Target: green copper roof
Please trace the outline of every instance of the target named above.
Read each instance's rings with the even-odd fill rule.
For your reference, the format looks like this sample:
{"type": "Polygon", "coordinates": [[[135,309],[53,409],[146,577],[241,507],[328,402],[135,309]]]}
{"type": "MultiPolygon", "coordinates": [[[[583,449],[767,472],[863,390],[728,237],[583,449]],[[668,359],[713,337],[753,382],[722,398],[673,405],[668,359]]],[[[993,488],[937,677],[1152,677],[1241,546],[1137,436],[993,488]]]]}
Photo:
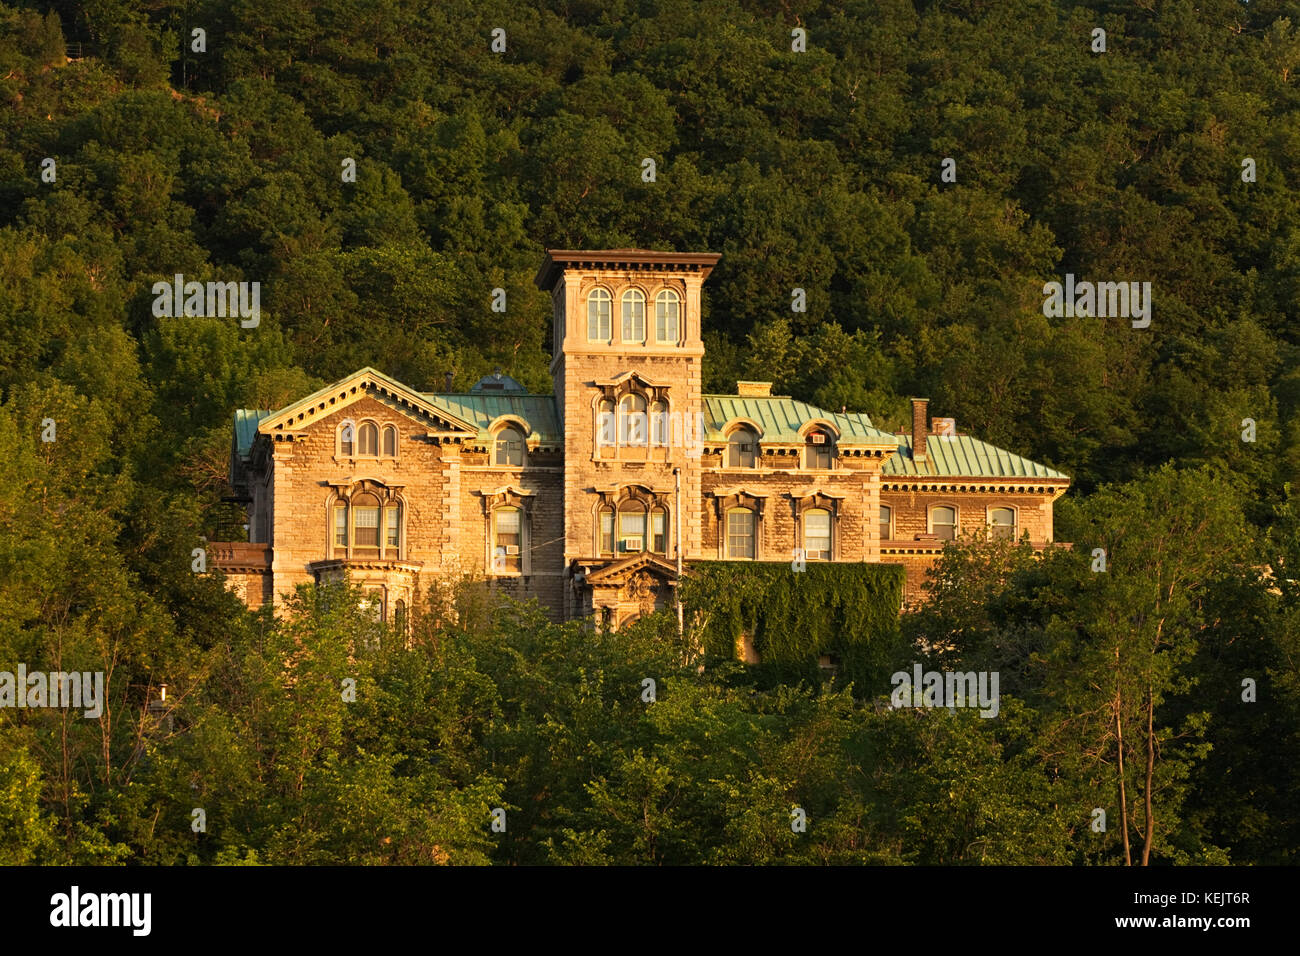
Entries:
{"type": "Polygon", "coordinates": [[[502,415],[519,416],[533,428],[530,437],[542,442],[562,443],[563,437],[559,428],[554,398],[548,395],[535,395],[505,391],[481,391],[472,393],[421,393],[424,399],[447,414],[477,427],[480,439],[489,437],[488,425],[502,415]]]}
{"type": "Polygon", "coordinates": [[[762,428],[762,440],[772,442],[799,442],[798,430],[804,423],[816,419],[828,421],[838,429],[842,440],[889,443],[895,440],[894,436],[875,428],[865,413],[833,413],[789,397],[769,396],[704,395],[703,399],[706,440],[719,441],[725,437],[722,430],[727,423],[739,419],[749,419],[762,428]]]}
{"type": "Polygon", "coordinates": [[[945,437],[931,434],[927,436],[926,446],[927,460],[919,464],[913,460],[911,437],[904,435],[895,436],[899,444],[899,452],[887,461],[882,470],[882,476],[907,476],[1018,477],[1056,479],[1068,479],[1068,475],[969,436],[945,437]]]}
{"type": "Polygon", "coordinates": [[[260,421],[270,416],[273,412],[266,410],[237,409],[234,414],[234,438],[236,454],[242,457],[246,457],[250,450],[260,421]]]}

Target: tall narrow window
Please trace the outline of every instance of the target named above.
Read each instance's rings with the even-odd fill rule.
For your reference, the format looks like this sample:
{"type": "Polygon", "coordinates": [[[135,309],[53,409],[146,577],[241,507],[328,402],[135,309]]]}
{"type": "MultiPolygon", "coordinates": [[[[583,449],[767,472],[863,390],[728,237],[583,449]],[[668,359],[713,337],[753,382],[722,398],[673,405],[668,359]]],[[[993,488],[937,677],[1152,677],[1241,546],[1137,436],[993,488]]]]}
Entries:
{"type": "Polygon", "coordinates": [[[829,511],[821,509],[812,509],[804,513],[804,546],[808,560],[831,560],[831,516],[829,511]]]}
{"type": "Polygon", "coordinates": [[[881,505],[879,511],[879,533],[881,541],[892,540],[893,536],[892,525],[892,507],[881,505]]]}
{"type": "Polygon", "coordinates": [[[611,305],[612,301],[610,293],[606,289],[596,288],[588,295],[588,340],[592,342],[609,342],[611,338],[611,305]]]}
{"type": "Polygon", "coordinates": [[[641,395],[629,394],[621,400],[619,408],[619,443],[625,446],[644,446],[647,442],[647,430],[646,401],[641,395]]]}
{"type": "Polygon", "coordinates": [[[753,559],[755,555],[755,517],[752,511],[742,508],[729,511],[726,516],[727,554],[728,558],[740,558],[753,559]]]}
{"type": "Polygon", "coordinates": [[[354,455],[356,426],[350,421],[343,424],[340,429],[340,455],[344,457],[350,457],[354,455]]]}
{"type": "Polygon", "coordinates": [[[930,509],[931,532],[942,540],[954,540],[956,536],[957,520],[957,513],[955,508],[944,506],[935,506],[930,509]]]}
{"type": "Polygon", "coordinates": [[[606,509],[601,511],[599,515],[600,529],[599,549],[601,554],[614,554],[614,539],[615,515],[612,509],[606,509]]]}
{"type": "Polygon", "coordinates": [[[728,440],[727,459],[727,468],[754,468],[757,460],[757,436],[752,430],[742,427],[733,432],[728,440]]]}
{"type": "Polygon", "coordinates": [[[603,400],[598,404],[596,421],[597,429],[596,442],[598,448],[612,448],[617,446],[617,428],[614,402],[610,400],[603,400]]]}
{"type": "Polygon", "coordinates": [[[407,606],[405,600],[399,599],[394,603],[393,625],[398,634],[405,636],[407,632],[407,606]]]}
{"type": "Polygon", "coordinates": [[[400,550],[400,505],[389,505],[385,510],[385,547],[388,557],[396,559],[400,550]]]}
{"type": "Polygon", "coordinates": [[[666,533],[667,521],[667,512],[661,508],[656,508],[651,515],[651,525],[652,549],[654,553],[666,555],[667,551],[667,537],[666,533]]]}
{"type": "Polygon", "coordinates": [[[820,430],[815,430],[807,436],[805,463],[806,468],[818,470],[823,470],[832,468],[832,443],[830,435],[820,430]]]}
{"type": "Polygon", "coordinates": [[[643,505],[637,502],[628,502],[620,507],[618,518],[619,553],[634,553],[644,551],[646,547],[646,512],[643,505]]]}
{"type": "Polygon", "coordinates": [[[499,572],[516,573],[521,570],[521,545],[522,541],[521,512],[516,508],[500,508],[495,511],[495,537],[494,554],[496,558],[493,569],[499,572]]]}
{"type": "Polygon", "coordinates": [[[655,339],[658,344],[672,344],[678,342],[680,335],[680,300],[676,293],[670,290],[664,290],[657,294],[655,301],[655,339]]]}
{"type": "Polygon", "coordinates": [[[622,342],[639,344],[645,342],[645,296],[640,290],[630,289],[622,296],[622,342]]]}
{"type": "Polygon", "coordinates": [[[383,427],[383,456],[391,458],[396,457],[397,449],[397,428],[391,425],[383,427]]]}
{"type": "Polygon", "coordinates": [[[669,441],[668,436],[668,415],[667,408],[664,404],[657,402],[650,406],[650,418],[651,444],[656,447],[666,447],[669,441]]]}
{"type": "Polygon", "coordinates": [[[359,444],[358,454],[362,456],[378,456],[378,430],[376,425],[367,422],[362,424],[358,430],[359,444]]]}
{"type": "Polygon", "coordinates": [[[524,455],[524,442],[523,435],[516,429],[508,427],[500,430],[497,434],[495,445],[495,464],[499,466],[522,466],[524,455]]]}
{"type": "MultiPolygon", "coordinates": [[[[345,501],[334,504],[333,514],[334,518],[334,545],[336,549],[346,549],[348,542],[348,507],[345,501]]],[[[336,558],[344,555],[336,554],[336,558]]]]}
{"type": "Polygon", "coordinates": [[[377,551],[379,546],[379,522],[380,510],[378,497],[370,494],[362,494],[354,497],[352,503],[354,538],[354,550],[366,550],[377,551]]]}
{"type": "Polygon", "coordinates": [[[1014,510],[1010,508],[993,508],[989,514],[990,536],[996,540],[1016,540],[1016,515],[1014,510]]]}

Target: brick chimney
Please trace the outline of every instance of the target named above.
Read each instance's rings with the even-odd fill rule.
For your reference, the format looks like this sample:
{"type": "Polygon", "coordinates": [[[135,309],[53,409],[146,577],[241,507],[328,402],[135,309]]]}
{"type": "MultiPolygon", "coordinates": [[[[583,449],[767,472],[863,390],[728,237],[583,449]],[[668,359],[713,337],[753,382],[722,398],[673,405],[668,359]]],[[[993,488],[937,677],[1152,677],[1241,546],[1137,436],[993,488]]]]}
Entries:
{"type": "Polygon", "coordinates": [[[737,381],[738,397],[765,397],[771,395],[772,382],[759,381],[737,381]]]}
{"type": "Polygon", "coordinates": [[[925,462],[927,447],[927,418],[928,398],[912,398],[912,457],[915,462],[925,462]]]}

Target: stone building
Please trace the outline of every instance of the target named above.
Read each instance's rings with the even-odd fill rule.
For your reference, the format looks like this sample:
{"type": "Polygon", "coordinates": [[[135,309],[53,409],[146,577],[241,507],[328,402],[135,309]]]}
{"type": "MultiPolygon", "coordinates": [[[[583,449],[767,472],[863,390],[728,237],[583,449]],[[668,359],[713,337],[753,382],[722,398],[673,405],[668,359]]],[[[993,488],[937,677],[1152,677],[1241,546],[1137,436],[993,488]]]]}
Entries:
{"type": "Polygon", "coordinates": [[[367,368],[277,411],[236,411],[230,483],[249,509],[249,541],[210,544],[210,558],[251,607],[278,601],[298,583],[352,577],[383,617],[399,620],[431,579],[471,572],[521,600],[535,597],[559,618],[596,617],[614,626],[673,603],[679,557],[688,574],[691,560],[891,562],[907,568],[906,599],[916,599],[927,568],[947,541],[964,532],[1049,543],[1053,536],[1053,503],[1069,486],[1068,476],[958,432],[951,419],[927,419],[926,399],[914,399],[911,433],[894,435],[876,428],[864,413],[836,413],[771,393],[768,382],[740,382],[735,395],[702,394],[701,287],[720,256],[635,250],[549,251],[535,281],[553,297],[553,395],[532,395],[507,376],[489,376],[464,393],[426,393],[367,368]]]}

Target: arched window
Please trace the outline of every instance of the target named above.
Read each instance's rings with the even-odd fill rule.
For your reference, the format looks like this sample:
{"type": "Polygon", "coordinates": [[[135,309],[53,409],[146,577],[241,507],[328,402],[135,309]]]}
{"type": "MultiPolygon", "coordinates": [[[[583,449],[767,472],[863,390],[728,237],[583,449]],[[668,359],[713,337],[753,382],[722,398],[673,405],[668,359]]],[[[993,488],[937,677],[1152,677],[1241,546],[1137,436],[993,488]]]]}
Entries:
{"type": "Polygon", "coordinates": [[[353,523],[353,550],[377,553],[379,549],[380,503],[378,497],[369,493],[363,493],[353,497],[351,504],[353,523]]]}
{"type": "Polygon", "coordinates": [[[656,554],[667,555],[667,510],[661,507],[657,507],[651,511],[651,550],[656,554]]]}
{"type": "Polygon", "coordinates": [[[609,342],[611,338],[611,308],[612,298],[609,292],[602,288],[596,288],[589,294],[587,302],[588,310],[588,340],[592,342],[609,342]]]}
{"type": "Polygon", "coordinates": [[[645,446],[647,441],[646,399],[640,395],[630,394],[623,397],[619,407],[619,444],[626,446],[645,446]]]}
{"type": "Polygon", "coordinates": [[[495,464],[499,466],[511,466],[522,467],[524,459],[524,437],[520,431],[512,427],[506,427],[497,432],[495,443],[495,464]]]}
{"type": "Polygon", "coordinates": [[[618,550],[620,554],[636,553],[646,550],[647,513],[644,505],[636,500],[623,502],[618,511],[618,550]]]}
{"type": "Polygon", "coordinates": [[[817,470],[825,470],[832,468],[832,452],[833,444],[830,434],[820,429],[815,429],[808,434],[805,449],[805,468],[817,470]]]}
{"type": "Polygon", "coordinates": [[[755,559],[755,513],[746,507],[728,510],[726,517],[727,557],[734,559],[755,559]]]}
{"type": "Polygon", "coordinates": [[[752,468],[756,466],[758,459],[757,451],[758,447],[758,441],[756,433],[747,427],[742,427],[735,430],[728,439],[727,458],[727,468],[752,468]]]}
{"type": "Polygon", "coordinates": [[[504,507],[494,510],[493,571],[497,573],[517,573],[521,571],[522,547],[522,513],[520,509],[512,507],[504,507]]]}
{"type": "Polygon", "coordinates": [[[599,512],[599,531],[598,550],[600,554],[613,554],[615,549],[614,541],[615,521],[615,513],[612,507],[605,506],[599,512]]]}
{"type": "Polygon", "coordinates": [[[990,537],[996,540],[1015,540],[1017,536],[1016,521],[1016,514],[1013,508],[991,508],[989,515],[990,537]]]}
{"type": "Polygon", "coordinates": [[[611,448],[617,446],[617,431],[614,401],[606,399],[599,403],[597,411],[597,435],[596,440],[598,448],[611,448]]]}
{"type": "Polygon", "coordinates": [[[807,560],[831,560],[831,513],[823,509],[810,509],[803,514],[803,541],[807,560]]]}
{"type": "Polygon", "coordinates": [[[892,520],[893,516],[891,507],[882,504],[879,509],[879,532],[881,541],[893,540],[892,520]]]}
{"type": "Polygon", "coordinates": [[[651,405],[650,412],[651,445],[658,447],[666,447],[669,442],[668,432],[669,428],[667,406],[662,403],[656,402],[651,405]]]}
{"type": "Polygon", "coordinates": [[[398,634],[405,636],[407,632],[407,607],[405,599],[398,599],[394,604],[393,625],[398,634]]]}
{"type": "Polygon", "coordinates": [[[629,289],[622,297],[622,341],[626,343],[645,343],[645,295],[638,289],[629,289]]]}
{"type": "Polygon", "coordinates": [[[356,432],[355,424],[350,421],[343,423],[339,430],[339,450],[340,456],[346,457],[350,457],[354,455],[356,432]]]}
{"type": "Polygon", "coordinates": [[[359,445],[358,456],[365,456],[378,457],[378,429],[375,424],[367,422],[362,424],[358,430],[359,445]]]}
{"type": "Polygon", "coordinates": [[[940,540],[955,540],[957,525],[957,512],[955,508],[948,506],[935,506],[929,509],[930,527],[931,533],[935,534],[940,540]]]}
{"type": "Polygon", "coordinates": [[[662,290],[655,298],[655,342],[662,344],[675,344],[680,338],[680,300],[677,294],[670,290],[662,290]]]}
{"type": "Polygon", "coordinates": [[[397,430],[395,426],[391,425],[386,425],[383,430],[383,456],[391,458],[395,458],[397,453],[397,430]]]}

